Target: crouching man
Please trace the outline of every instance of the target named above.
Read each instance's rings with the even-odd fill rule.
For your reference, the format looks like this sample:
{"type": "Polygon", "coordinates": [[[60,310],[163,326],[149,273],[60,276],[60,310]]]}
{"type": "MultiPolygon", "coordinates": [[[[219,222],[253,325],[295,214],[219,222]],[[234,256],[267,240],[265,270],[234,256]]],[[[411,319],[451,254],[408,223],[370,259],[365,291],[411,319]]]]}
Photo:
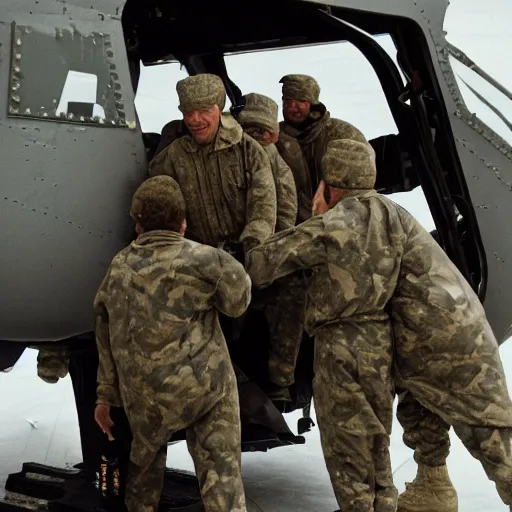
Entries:
{"type": "Polygon", "coordinates": [[[512,505],[512,468],[511,447],[512,407],[496,342],[479,299],[441,248],[409,213],[374,190],[376,175],[374,151],[368,144],[348,140],[337,140],[329,143],[323,162],[323,178],[313,202],[313,213],[324,213],[273,237],[249,253],[247,267],[255,286],[264,286],[297,270],[313,269],[308,289],[306,327],[310,335],[316,335],[314,398],[326,463],[340,508],[345,512],[395,512],[397,504],[396,490],[393,485],[388,448],[392,417],[393,392],[392,375],[398,388],[408,391],[417,401],[451,425],[470,453],[480,461],[489,478],[494,481],[503,503],[512,505]]]}
{"type": "Polygon", "coordinates": [[[239,405],[235,376],[218,319],[218,311],[232,317],[240,316],[249,305],[251,282],[242,265],[224,251],[190,241],[183,237],[186,228],[184,199],[177,183],[169,176],[157,176],[143,183],[133,197],[131,213],[139,237],[114,258],[95,298],[97,344],[100,361],[98,375],[96,421],[109,437],[112,424],[109,412],[111,406],[124,406],[133,435],[125,502],[129,512],[156,512],[162,488],[166,459],[166,444],[175,431],[187,428],[187,444],[195,465],[205,510],[209,512],[246,512],[245,499],[241,475],[241,449],[239,405]]]}

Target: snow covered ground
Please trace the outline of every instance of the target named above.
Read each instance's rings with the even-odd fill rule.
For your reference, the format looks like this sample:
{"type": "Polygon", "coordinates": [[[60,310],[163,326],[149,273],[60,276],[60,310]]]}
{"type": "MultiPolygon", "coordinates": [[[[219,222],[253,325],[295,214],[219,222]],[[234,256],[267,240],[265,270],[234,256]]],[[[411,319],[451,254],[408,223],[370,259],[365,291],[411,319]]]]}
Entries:
{"type": "MultiPolygon", "coordinates": [[[[2,395],[0,423],[0,489],[4,486],[8,474],[19,471],[23,462],[33,461],[61,467],[71,466],[81,460],[79,437],[71,381],[69,376],[54,385],[45,384],[36,376],[36,350],[27,350],[12,371],[8,374],[0,373],[0,388],[2,395]]],[[[275,449],[265,453],[243,453],[243,474],[247,496],[265,512],[331,512],[337,508],[336,503],[322,456],[318,430],[315,426],[306,436],[306,445],[275,449]]],[[[459,511],[464,512],[507,512],[508,510],[501,502],[492,483],[488,480],[479,463],[471,457],[457,438],[452,434],[452,448],[448,463],[451,476],[459,495],[459,511]]],[[[392,461],[395,483],[400,491],[404,490],[406,481],[410,481],[415,477],[416,466],[412,458],[412,451],[404,446],[401,439],[402,429],[395,420],[391,444],[392,461]]],[[[192,463],[184,442],[168,447],[168,466],[194,471],[192,463]]],[[[508,382],[512,382],[512,344],[506,344],[501,350],[507,373],[508,382]]],[[[285,416],[291,428],[295,433],[300,411],[285,416]]]]}
{"type": "MultiPolygon", "coordinates": [[[[244,92],[260,92],[280,99],[279,78],[288,72],[308,73],[317,77],[322,86],[322,98],[333,115],[355,123],[370,138],[397,132],[378,82],[369,64],[348,44],[326,46],[321,49],[306,49],[231,57],[227,59],[228,72],[244,92]]],[[[81,460],[79,437],[71,383],[69,376],[53,386],[43,383],[36,375],[36,352],[28,349],[10,373],[0,373],[0,489],[4,484],[8,474],[19,470],[23,461],[33,461],[59,466],[72,465],[81,460]]],[[[243,454],[244,479],[248,496],[266,512],[328,512],[337,508],[322,456],[317,428],[307,435],[307,445],[277,449],[264,454],[243,454]]],[[[512,17],[512,6],[508,0],[454,0],[449,8],[446,26],[449,40],[464,51],[506,87],[512,90],[512,72],[508,63],[512,48],[509,24],[512,17]]],[[[174,86],[176,80],[186,75],[176,64],[144,70],[136,103],[144,130],[158,132],[167,121],[179,117],[174,86]]],[[[477,461],[467,453],[458,439],[452,436],[453,444],[449,462],[450,473],[458,492],[461,512],[504,512],[508,509],[501,502],[477,461]]],[[[405,482],[414,478],[415,468],[411,451],[402,444],[400,426],[396,422],[392,437],[392,460],[396,485],[402,492],[405,482]]],[[[417,217],[427,229],[433,229],[433,222],[420,189],[408,194],[398,194],[392,197],[417,217]]],[[[505,138],[504,125],[466,89],[462,91],[471,109],[477,112],[505,138]]],[[[169,447],[168,462],[170,466],[192,470],[192,463],[184,443],[169,447]]],[[[501,351],[508,378],[512,383],[512,343],[503,345],[501,351]]],[[[292,413],[286,417],[294,432],[300,413],[292,413]]],[[[394,58],[393,48],[389,39],[383,36],[379,41],[394,58]]],[[[494,95],[503,110],[510,114],[512,104],[494,95]]],[[[461,74],[468,71],[458,68],[461,74]]],[[[474,79],[464,74],[468,81],[474,79]]]]}

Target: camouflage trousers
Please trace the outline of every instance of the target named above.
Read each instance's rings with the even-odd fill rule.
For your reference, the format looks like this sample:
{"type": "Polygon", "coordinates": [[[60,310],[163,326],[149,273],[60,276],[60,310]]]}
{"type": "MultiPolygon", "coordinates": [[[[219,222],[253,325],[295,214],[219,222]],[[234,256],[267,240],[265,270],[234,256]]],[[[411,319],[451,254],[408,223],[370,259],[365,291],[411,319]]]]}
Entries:
{"type": "Polygon", "coordinates": [[[268,364],[269,378],[274,384],[283,387],[290,387],[295,381],[294,375],[304,329],[304,321],[306,297],[305,279],[302,274],[296,274],[286,277],[276,282],[273,287],[274,295],[267,303],[265,313],[269,325],[271,338],[268,364]]]}
{"type": "Polygon", "coordinates": [[[315,353],[314,403],[325,461],[340,509],[346,512],[395,512],[398,493],[393,484],[389,447],[393,413],[394,392],[391,375],[392,347],[390,326],[385,322],[365,322],[360,324],[348,323],[342,325],[325,327],[316,334],[315,353]]]}
{"type": "MultiPolygon", "coordinates": [[[[206,414],[188,427],[186,432],[188,448],[193,460],[201,492],[205,512],[246,512],[245,497],[241,474],[241,435],[239,406],[236,384],[233,380],[226,391],[226,395],[206,414]]],[[[129,512],[156,512],[161,494],[166,463],[166,447],[162,447],[144,468],[131,463],[126,489],[125,501],[129,512]]]]}
{"type": "MultiPolygon", "coordinates": [[[[446,464],[450,448],[450,440],[449,436],[450,424],[439,416],[421,405],[409,391],[400,391],[397,417],[404,430],[403,440],[408,447],[414,450],[414,455],[416,462],[429,466],[438,466],[446,464]]],[[[498,492],[503,502],[508,505],[512,505],[512,429],[465,425],[454,421],[453,426],[455,432],[471,455],[480,462],[489,479],[495,483],[498,492]]],[[[449,412],[445,418],[449,420],[449,412]]]]}

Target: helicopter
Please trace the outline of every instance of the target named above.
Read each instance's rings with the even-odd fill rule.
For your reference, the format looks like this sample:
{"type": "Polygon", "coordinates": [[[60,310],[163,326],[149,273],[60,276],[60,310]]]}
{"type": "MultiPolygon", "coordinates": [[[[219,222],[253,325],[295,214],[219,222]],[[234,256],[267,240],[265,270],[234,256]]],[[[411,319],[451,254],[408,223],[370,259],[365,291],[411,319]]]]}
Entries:
{"type": "MultiPolygon", "coordinates": [[[[97,358],[93,330],[94,326],[93,297],[113,256],[133,239],[133,226],[127,213],[133,192],[146,177],[147,164],[161,144],[161,134],[143,132],[135,103],[142,67],[179,63],[189,75],[207,72],[221,76],[232,106],[240,105],[244,92],[229,76],[225,56],[300,47],[318,48],[344,41],[355,47],[374,69],[398,131],[369,140],[377,153],[377,191],[386,194],[422,189],[434,220],[437,240],[480,297],[498,341],[504,340],[511,325],[508,305],[512,299],[512,271],[510,259],[512,240],[505,229],[512,213],[512,146],[467,108],[450,63],[451,57],[467,64],[469,58],[446,41],[442,26],[448,4],[447,0],[390,0],[383,5],[375,0],[247,0],[242,6],[233,0],[222,0],[199,6],[191,2],[151,0],[4,0],[0,8],[0,140],[3,145],[1,209],[6,245],[0,256],[0,370],[11,369],[27,347],[66,346],[80,429],[83,463],[69,473],[29,464],[5,486],[55,501],[55,509],[69,510],[70,502],[62,492],[52,494],[46,486],[34,484],[27,473],[41,473],[71,479],[84,474],[93,479],[98,461],[98,430],[94,423],[97,358]],[[71,72],[96,76],[94,94],[62,102],[71,72]],[[389,33],[396,48],[398,67],[374,37],[389,33]]],[[[266,352],[268,345],[261,316],[248,317],[242,331],[243,349],[233,347],[232,358],[245,383],[239,387],[243,430],[242,451],[262,451],[306,442],[303,434],[313,427],[309,412],[312,394],[312,343],[303,340],[290,404],[269,402],[260,389],[266,378],[266,352]],[[281,415],[299,408],[305,411],[295,436],[281,415]]],[[[504,94],[511,95],[482,70],[472,67],[504,94]]],[[[193,485],[184,476],[172,475],[174,485],[193,485]]],[[[182,441],[184,433],[177,433],[169,442],[182,441]]],[[[189,511],[199,510],[196,495],[189,511]]]]}

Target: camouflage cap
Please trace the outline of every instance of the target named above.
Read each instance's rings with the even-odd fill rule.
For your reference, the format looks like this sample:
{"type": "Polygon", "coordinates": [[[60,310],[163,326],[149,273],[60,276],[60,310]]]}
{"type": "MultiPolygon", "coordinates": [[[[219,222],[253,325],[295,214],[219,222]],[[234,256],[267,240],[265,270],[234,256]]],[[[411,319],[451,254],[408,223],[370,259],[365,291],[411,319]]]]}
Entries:
{"type": "Polygon", "coordinates": [[[245,105],[242,111],[238,114],[237,119],[240,124],[250,124],[259,125],[267,130],[271,132],[275,132],[279,131],[278,116],[278,106],[276,102],[270,98],[260,94],[250,93],[244,96],[245,100],[245,105]]]}
{"type": "Polygon", "coordinates": [[[221,111],[224,109],[226,100],[226,93],[224,85],[220,77],[216,75],[204,73],[188,77],[177,82],[176,88],[180,103],[178,108],[181,112],[204,108],[208,108],[214,105],[218,105],[221,111]]]}
{"type": "Polygon", "coordinates": [[[371,145],[348,139],[339,139],[330,142],[322,159],[323,178],[326,184],[341,189],[373,189],[376,181],[376,168],[375,153],[371,145]]]}
{"type": "Polygon", "coordinates": [[[143,182],[139,187],[133,196],[130,213],[133,220],[137,222],[147,231],[159,229],[168,229],[178,231],[182,222],[185,218],[186,209],[183,195],[178,184],[173,178],[164,175],[160,175],[151,178],[143,182]]]}
{"type": "Polygon", "coordinates": [[[299,74],[291,74],[283,77],[279,82],[283,84],[282,89],[282,93],[283,97],[287,97],[299,100],[305,100],[313,104],[319,104],[320,87],[317,81],[311,76],[299,74]]]}

